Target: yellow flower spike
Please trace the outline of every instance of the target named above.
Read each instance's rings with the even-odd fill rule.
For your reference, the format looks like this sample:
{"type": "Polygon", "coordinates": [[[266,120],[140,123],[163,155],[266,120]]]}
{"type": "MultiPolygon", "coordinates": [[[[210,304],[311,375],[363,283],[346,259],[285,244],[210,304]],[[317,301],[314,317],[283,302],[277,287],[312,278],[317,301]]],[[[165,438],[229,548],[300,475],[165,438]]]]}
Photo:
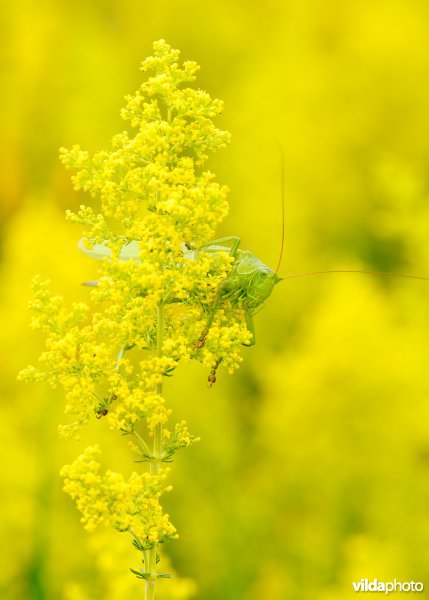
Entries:
{"type": "Polygon", "coordinates": [[[213,238],[216,227],[228,213],[227,187],[216,182],[214,174],[203,168],[209,154],[225,147],[231,135],[217,128],[212,120],[222,112],[223,104],[204,91],[190,87],[200,67],[192,61],[180,62],[180,53],[162,40],[154,43],[154,54],[141,63],[147,78],[134,94],[127,96],[121,115],[132,128],[114,135],[110,149],[91,155],[77,145],[59,151],[62,162],[74,173],[72,179],[75,189],[87,191],[96,201],[94,208],[82,205],[76,213],[67,210],[67,220],[84,226],[80,249],[100,260],[96,283],[88,292],[88,300],[67,307],[62,297],[51,294],[48,281],[34,280],[33,327],[47,333],[46,349],[40,358],[40,368],[27,367],[20,375],[21,379],[63,386],[66,397],[66,412],[73,420],[59,429],[61,436],[77,439],[80,429],[92,420],[107,420],[109,427],[133,437],[130,446],[142,463],[149,463],[149,472],[133,473],[128,479],[109,470],[103,474],[98,460],[99,448],[90,446],[73,464],[63,468],[64,488],[77,504],[85,529],[92,531],[102,523],[131,534],[135,547],[145,554],[145,577],[156,580],[156,545],[177,538],[177,532],[160,505],[161,495],[172,488],[164,482],[168,473],[160,467],[198,439],[190,434],[184,421],[167,430],[165,426],[171,413],[163,396],[163,382],[192,357],[212,369],[214,364],[232,371],[239,366],[241,344],[250,341],[241,311],[225,303],[215,316],[203,349],[194,345],[205,326],[208,311],[214,302],[220,286],[230,272],[234,260],[228,254],[199,250],[213,238]],[[183,245],[195,254],[194,261],[186,258],[183,245]]]}

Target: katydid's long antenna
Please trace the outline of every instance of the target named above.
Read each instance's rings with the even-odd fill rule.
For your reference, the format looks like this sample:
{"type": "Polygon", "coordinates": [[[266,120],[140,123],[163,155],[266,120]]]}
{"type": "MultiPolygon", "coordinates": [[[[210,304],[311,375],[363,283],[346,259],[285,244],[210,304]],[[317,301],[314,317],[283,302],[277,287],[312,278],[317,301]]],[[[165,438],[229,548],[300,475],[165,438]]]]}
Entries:
{"type": "Polygon", "coordinates": [[[429,281],[429,277],[410,275],[400,273],[384,272],[379,271],[357,270],[321,270],[323,271],[306,272],[294,274],[290,274],[280,278],[282,280],[289,278],[293,278],[306,276],[311,275],[318,275],[336,273],[358,273],[362,274],[383,275],[421,280],[429,281]]]}
{"type": "Polygon", "coordinates": [[[276,275],[281,265],[283,254],[284,249],[285,227],[285,170],[284,151],[283,147],[276,137],[275,140],[279,147],[280,152],[280,156],[281,180],[281,196],[282,218],[282,227],[281,244],[280,253],[277,266],[275,271],[276,275]]]}

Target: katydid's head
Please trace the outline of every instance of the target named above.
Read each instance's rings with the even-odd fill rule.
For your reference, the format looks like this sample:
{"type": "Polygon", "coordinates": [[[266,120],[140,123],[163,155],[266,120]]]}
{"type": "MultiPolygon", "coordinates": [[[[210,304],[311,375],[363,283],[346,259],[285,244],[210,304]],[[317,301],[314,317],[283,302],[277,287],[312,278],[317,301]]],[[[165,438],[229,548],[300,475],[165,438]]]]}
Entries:
{"type": "Polygon", "coordinates": [[[274,287],[281,279],[274,271],[265,265],[263,267],[256,270],[253,275],[251,283],[252,294],[251,294],[255,301],[256,306],[262,303],[272,294],[274,287]]]}

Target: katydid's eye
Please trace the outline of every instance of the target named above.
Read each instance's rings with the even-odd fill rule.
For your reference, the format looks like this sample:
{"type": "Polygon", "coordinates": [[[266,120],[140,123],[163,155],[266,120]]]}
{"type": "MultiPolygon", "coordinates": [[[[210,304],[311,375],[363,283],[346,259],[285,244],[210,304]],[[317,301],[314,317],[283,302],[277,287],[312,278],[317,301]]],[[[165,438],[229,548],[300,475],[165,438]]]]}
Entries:
{"type": "Polygon", "coordinates": [[[263,281],[264,280],[268,277],[268,273],[265,271],[261,271],[260,273],[260,277],[263,281]]]}

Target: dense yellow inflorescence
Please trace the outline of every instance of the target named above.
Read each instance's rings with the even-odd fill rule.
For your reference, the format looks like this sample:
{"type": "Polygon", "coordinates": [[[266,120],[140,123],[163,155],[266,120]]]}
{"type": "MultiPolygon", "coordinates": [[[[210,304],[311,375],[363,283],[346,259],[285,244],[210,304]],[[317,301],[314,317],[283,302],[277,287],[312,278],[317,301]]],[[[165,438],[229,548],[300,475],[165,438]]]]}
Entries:
{"type": "MultiPolygon", "coordinates": [[[[41,368],[28,367],[21,374],[22,379],[35,381],[46,380],[53,386],[62,385],[66,394],[66,413],[73,418],[67,425],[59,426],[64,437],[77,437],[80,429],[91,419],[107,419],[111,428],[138,438],[139,444],[133,444],[143,461],[153,460],[147,444],[136,429],[145,424],[150,439],[158,428],[166,424],[170,413],[162,394],[162,383],[178,366],[194,358],[211,370],[220,364],[230,372],[239,367],[241,344],[251,341],[241,309],[224,301],[217,311],[203,344],[197,344],[222,283],[230,272],[233,260],[228,252],[204,250],[205,245],[213,239],[216,227],[227,214],[227,188],[215,182],[213,173],[203,168],[209,153],[224,148],[230,139],[229,134],[216,128],[212,120],[222,112],[222,101],[211,99],[206,92],[185,86],[194,80],[199,66],[188,60],[179,67],[179,53],[162,40],[154,44],[154,56],[145,60],[141,68],[149,76],[134,95],[129,97],[121,115],[135,130],[114,136],[111,150],[97,153],[92,157],[78,146],[60,152],[64,165],[75,172],[72,179],[77,190],[83,189],[99,200],[99,209],[82,205],[77,213],[68,212],[68,220],[84,225],[83,244],[90,253],[95,244],[100,244],[110,255],[99,262],[97,285],[88,292],[88,301],[67,306],[62,297],[50,294],[49,283],[37,278],[34,282],[33,327],[47,333],[46,351],[40,357],[41,368]],[[124,250],[130,242],[138,245],[138,253],[124,261],[124,250]],[[162,333],[160,329],[160,305],[162,309],[162,333]]],[[[94,448],[90,448],[71,466],[64,468],[65,489],[76,501],[87,529],[91,530],[99,523],[108,523],[120,531],[134,531],[134,535],[154,544],[176,537],[176,531],[162,511],[158,498],[164,487],[165,471],[133,476],[128,481],[111,472],[101,475],[94,448]]],[[[182,421],[171,430],[163,428],[159,461],[170,461],[175,452],[195,441],[182,421]]]]}
{"type": "Polygon", "coordinates": [[[158,500],[163,492],[172,490],[170,486],[164,484],[168,471],[164,470],[155,475],[146,472],[141,474],[133,472],[127,480],[120,474],[108,470],[104,475],[100,473],[101,468],[97,460],[100,451],[97,446],[87,448],[83,454],[71,465],[63,467],[61,473],[65,480],[64,490],[75,500],[78,508],[82,514],[82,522],[87,531],[92,532],[99,525],[110,525],[119,531],[128,531],[140,542],[141,546],[147,549],[177,537],[176,528],[170,523],[168,514],[163,514],[161,505],[158,500]]]}

